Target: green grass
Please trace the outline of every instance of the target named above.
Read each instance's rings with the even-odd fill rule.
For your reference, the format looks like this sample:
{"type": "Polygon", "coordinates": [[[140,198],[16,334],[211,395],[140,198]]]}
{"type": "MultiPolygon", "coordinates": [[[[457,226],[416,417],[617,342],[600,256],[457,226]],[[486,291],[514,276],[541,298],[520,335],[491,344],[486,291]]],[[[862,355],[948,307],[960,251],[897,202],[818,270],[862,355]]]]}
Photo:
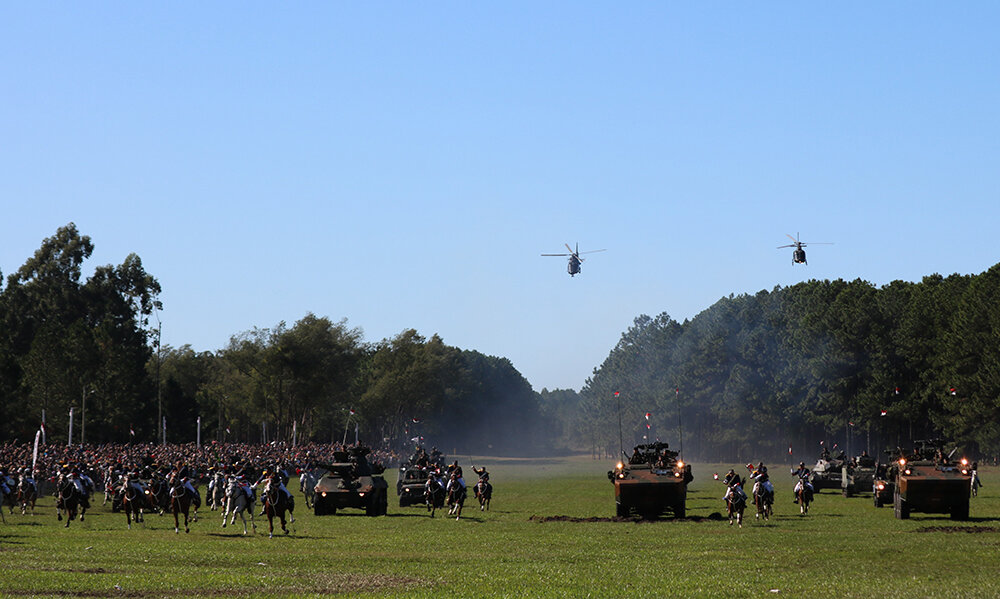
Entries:
{"type": "Polygon", "coordinates": [[[495,488],[493,510],[484,513],[471,501],[460,523],[443,515],[431,520],[420,507],[398,508],[390,496],[389,516],[369,519],[354,509],[335,516],[315,517],[300,504],[291,536],[270,539],[258,521],[258,535],[242,536],[242,527],[221,529],[219,512],[204,511],[189,535],[173,533],[172,517],[149,516],[145,525],[126,530],[124,517],[98,505],[85,519],[65,529],[56,520],[51,497],[42,500],[34,517],[6,514],[7,525],[0,524],[0,596],[158,597],[231,596],[439,596],[693,597],[814,596],[837,597],[1000,597],[1000,583],[992,567],[1000,553],[1000,499],[992,469],[981,473],[987,485],[972,502],[970,522],[954,522],[942,515],[914,514],[910,521],[895,520],[891,508],[874,509],[870,496],[845,499],[829,490],[820,494],[808,516],[800,517],[790,499],[792,479],[776,473],[778,514],[769,524],[756,524],[751,510],[742,530],[708,516],[723,509],[722,485],[710,479],[713,471],[723,472],[732,465],[694,465],[695,480],[688,491],[688,520],[645,522],[579,521],[590,517],[610,518],[614,513],[613,490],[605,474],[611,464],[582,458],[553,460],[476,460],[489,466],[495,488]],[[569,521],[544,520],[552,516],[569,516],[569,521]]]}

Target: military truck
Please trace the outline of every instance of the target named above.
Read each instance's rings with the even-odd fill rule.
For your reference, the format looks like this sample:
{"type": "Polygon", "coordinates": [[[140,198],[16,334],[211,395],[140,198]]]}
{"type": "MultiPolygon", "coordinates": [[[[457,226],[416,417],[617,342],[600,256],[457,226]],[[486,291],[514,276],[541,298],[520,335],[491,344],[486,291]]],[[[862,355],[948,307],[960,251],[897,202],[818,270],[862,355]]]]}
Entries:
{"type": "Polygon", "coordinates": [[[388,485],[381,475],[385,468],[379,464],[370,464],[367,459],[370,449],[359,445],[350,448],[346,451],[334,452],[335,463],[316,465],[327,471],[316,484],[314,490],[314,513],[318,515],[335,514],[337,509],[350,508],[363,509],[368,516],[385,515],[387,508],[387,491],[388,485]]]}
{"type": "Polygon", "coordinates": [[[893,496],[895,517],[906,520],[912,512],[935,513],[948,513],[953,520],[968,520],[971,483],[971,472],[965,459],[953,464],[943,453],[941,441],[937,440],[916,441],[917,446],[912,453],[900,455],[890,469],[889,476],[895,484],[893,496]]]}
{"type": "Polygon", "coordinates": [[[618,463],[613,470],[608,472],[608,477],[614,486],[617,517],[628,517],[634,513],[646,519],[654,519],[666,512],[672,513],[675,518],[684,518],[686,514],[686,496],[687,486],[693,479],[690,466],[679,459],[677,452],[668,449],[668,444],[664,442],[636,445],[631,457],[618,463]]]}
{"type": "Polygon", "coordinates": [[[876,459],[865,453],[843,464],[841,472],[841,485],[843,496],[846,498],[858,493],[872,491],[875,478],[876,466],[876,459]]]}

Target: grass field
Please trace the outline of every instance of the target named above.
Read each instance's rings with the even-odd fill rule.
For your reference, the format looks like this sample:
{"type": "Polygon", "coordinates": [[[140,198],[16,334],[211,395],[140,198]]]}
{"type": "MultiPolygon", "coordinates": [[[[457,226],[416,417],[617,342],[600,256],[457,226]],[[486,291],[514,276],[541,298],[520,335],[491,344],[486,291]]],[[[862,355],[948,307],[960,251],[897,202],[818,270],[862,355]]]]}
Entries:
{"type": "MultiPolygon", "coordinates": [[[[472,500],[459,523],[440,514],[432,520],[421,507],[399,508],[394,501],[394,474],[386,472],[392,494],[387,517],[369,518],[354,510],[333,516],[316,517],[306,511],[298,495],[298,518],[290,535],[270,539],[259,521],[257,535],[242,536],[242,527],[222,529],[219,512],[202,511],[190,534],[174,534],[172,517],[149,516],[145,525],[126,529],[124,516],[97,505],[82,523],[74,521],[67,530],[56,520],[52,498],[42,500],[34,517],[6,514],[6,524],[0,524],[0,596],[150,597],[309,596],[340,594],[348,596],[653,597],[990,597],[1000,596],[996,566],[1000,553],[1000,498],[993,469],[980,472],[986,485],[972,502],[970,522],[953,522],[945,515],[914,514],[909,521],[895,520],[891,507],[875,510],[869,495],[847,499],[832,491],[820,493],[809,515],[801,518],[791,500],[792,476],[783,477],[784,467],[772,466],[777,495],[776,516],[767,524],[755,523],[750,507],[742,530],[710,516],[723,510],[723,487],[710,476],[737,465],[694,465],[695,479],[689,488],[687,521],[614,522],[613,489],[605,474],[611,464],[583,458],[548,460],[508,460],[481,458],[472,463],[488,465],[495,490],[493,509],[483,514],[472,500]]],[[[470,473],[469,458],[459,457],[470,473]]]]}

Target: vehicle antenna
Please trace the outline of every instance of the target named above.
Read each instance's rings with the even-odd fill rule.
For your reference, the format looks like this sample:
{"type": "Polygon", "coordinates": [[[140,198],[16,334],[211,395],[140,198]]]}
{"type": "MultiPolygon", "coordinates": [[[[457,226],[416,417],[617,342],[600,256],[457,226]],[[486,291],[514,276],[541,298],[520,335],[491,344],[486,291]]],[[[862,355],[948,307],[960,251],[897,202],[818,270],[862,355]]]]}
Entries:
{"type": "Polygon", "coordinates": [[[683,433],[681,415],[681,407],[679,399],[679,386],[675,390],[675,397],[677,405],[678,422],[679,436],[679,446],[678,457],[683,458],[683,433]]]}
{"type": "Polygon", "coordinates": [[[617,406],[619,425],[620,453],[626,458],[628,457],[624,451],[622,425],[620,392],[615,390],[614,395],[617,401],[617,406]]]}

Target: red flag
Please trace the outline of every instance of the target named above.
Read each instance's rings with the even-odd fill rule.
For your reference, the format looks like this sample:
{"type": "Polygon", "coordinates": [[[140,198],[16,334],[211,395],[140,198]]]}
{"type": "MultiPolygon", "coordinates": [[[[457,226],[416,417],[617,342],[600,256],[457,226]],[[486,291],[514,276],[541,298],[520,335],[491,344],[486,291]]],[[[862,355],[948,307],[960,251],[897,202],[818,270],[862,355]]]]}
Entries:
{"type": "Polygon", "coordinates": [[[647,429],[650,429],[651,427],[651,426],[648,422],[646,425],[647,429]]]}
{"type": "Polygon", "coordinates": [[[882,409],[880,413],[880,415],[884,417],[885,416],[887,415],[887,410],[883,409],[882,409]]]}
{"type": "Polygon", "coordinates": [[[130,431],[129,429],[130,435],[131,436],[135,436],[135,433],[133,428],[130,424],[130,431]]]}
{"type": "Polygon", "coordinates": [[[895,394],[898,395],[900,394],[900,389],[901,388],[897,387],[895,389],[895,394]]]}
{"type": "Polygon", "coordinates": [[[355,410],[352,408],[350,408],[349,412],[351,416],[355,415],[355,410]]]}
{"type": "Polygon", "coordinates": [[[418,418],[412,418],[412,422],[414,423],[418,423],[422,420],[418,418]]]}
{"type": "Polygon", "coordinates": [[[646,414],[645,412],[645,417],[648,421],[651,417],[651,413],[647,412],[646,414]]]}
{"type": "Polygon", "coordinates": [[[618,397],[620,393],[619,391],[616,391],[612,394],[616,397],[618,397]]]}
{"type": "Polygon", "coordinates": [[[955,387],[951,387],[950,390],[950,394],[953,396],[957,395],[957,392],[955,387]]]}
{"type": "Polygon", "coordinates": [[[789,455],[792,455],[792,446],[790,443],[788,450],[789,455]]]}

